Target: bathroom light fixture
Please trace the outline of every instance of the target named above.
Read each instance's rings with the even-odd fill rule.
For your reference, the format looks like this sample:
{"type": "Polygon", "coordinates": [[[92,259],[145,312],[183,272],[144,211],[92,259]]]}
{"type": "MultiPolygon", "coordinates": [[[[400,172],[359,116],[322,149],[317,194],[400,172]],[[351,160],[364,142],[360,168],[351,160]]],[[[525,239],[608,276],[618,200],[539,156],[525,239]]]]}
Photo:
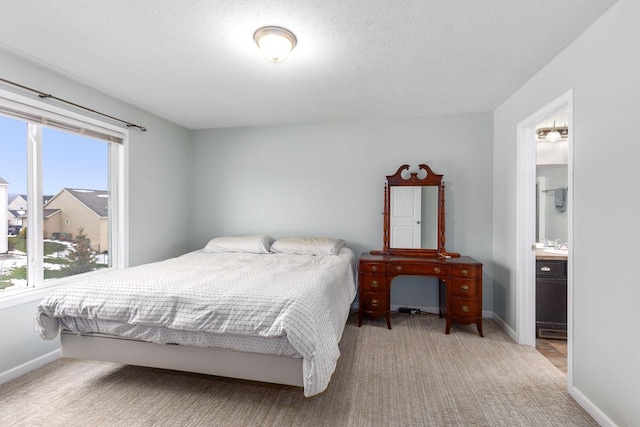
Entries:
{"type": "Polygon", "coordinates": [[[294,34],[290,31],[284,28],[275,26],[267,26],[258,29],[254,34],[254,40],[266,58],[275,63],[282,62],[287,59],[290,53],[297,44],[297,40],[294,34]]]}
{"type": "Polygon", "coordinates": [[[554,142],[561,138],[561,135],[556,129],[552,130],[547,134],[546,139],[550,141],[550,142],[554,142]]]}
{"type": "Polygon", "coordinates": [[[555,127],[555,120],[552,127],[540,128],[536,130],[537,135],[539,139],[545,139],[551,142],[554,142],[560,139],[566,139],[569,133],[567,125],[559,127],[555,127]]]}

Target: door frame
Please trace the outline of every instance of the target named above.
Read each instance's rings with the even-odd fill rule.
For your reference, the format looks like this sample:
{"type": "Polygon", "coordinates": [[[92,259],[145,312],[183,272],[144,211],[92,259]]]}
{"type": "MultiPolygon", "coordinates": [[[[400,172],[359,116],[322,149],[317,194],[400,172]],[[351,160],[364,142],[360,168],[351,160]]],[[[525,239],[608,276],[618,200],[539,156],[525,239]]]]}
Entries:
{"type": "Polygon", "coordinates": [[[568,370],[567,375],[569,388],[573,383],[573,254],[575,250],[573,242],[573,145],[575,130],[573,123],[573,88],[541,109],[517,124],[517,141],[516,228],[516,261],[517,343],[535,347],[535,256],[536,172],[535,132],[536,124],[548,117],[564,109],[568,112],[568,126],[570,130],[568,138],[568,190],[567,200],[569,253],[567,271],[567,320],[568,370]]]}

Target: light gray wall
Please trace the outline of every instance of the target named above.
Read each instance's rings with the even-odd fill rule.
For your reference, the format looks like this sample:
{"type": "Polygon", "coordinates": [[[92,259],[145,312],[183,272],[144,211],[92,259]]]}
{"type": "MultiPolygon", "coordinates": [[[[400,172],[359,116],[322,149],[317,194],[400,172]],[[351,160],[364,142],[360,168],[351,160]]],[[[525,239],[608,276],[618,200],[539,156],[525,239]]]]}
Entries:
{"type": "MultiPolygon", "coordinates": [[[[189,146],[189,131],[132,106],[125,104],[95,90],[78,84],[15,56],[0,51],[1,77],[37,89],[91,108],[148,127],[148,132],[131,131],[129,143],[129,229],[130,238],[129,257],[131,265],[163,259],[186,252],[189,248],[189,229],[187,209],[190,203],[189,174],[190,153],[189,146]]],[[[0,310],[0,344],[2,351],[0,362],[0,374],[52,351],[53,342],[44,342],[33,330],[33,309],[36,303],[31,302],[0,310]],[[10,351],[10,357],[5,357],[4,351],[10,351]]],[[[3,85],[2,89],[13,90],[3,85]]],[[[17,92],[28,96],[27,92],[17,92]]]]}
{"type": "Polygon", "coordinates": [[[0,374],[43,356],[59,348],[60,346],[59,339],[44,341],[34,332],[34,321],[33,321],[35,309],[39,301],[33,301],[6,308],[0,309],[0,374]]]}
{"type": "Polygon", "coordinates": [[[640,57],[638,53],[640,2],[633,0],[621,0],[572,44],[494,112],[494,228],[493,235],[496,284],[494,299],[496,312],[514,328],[516,324],[515,276],[516,212],[516,126],[520,122],[574,87],[574,245],[572,249],[574,272],[574,333],[573,359],[575,388],[617,425],[636,425],[640,417],[638,398],[640,344],[634,332],[637,321],[637,303],[640,299],[640,287],[637,282],[637,241],[640,234],[640,198],[636,197],[640,180],[638,130],[637,123],[640,116],[640,57]]]}
{"type": "MultiPolygon", "coordinates": [[[[491,270],[492,202],[492,121],[490,113],[397,120],[366,121],[360,120],[326,123],[195,131],[193,141],[192,249],[202,248],[213,236],[266,233],[278,238],[288,235],[326,235],[343,238],[356,253],[382,248],[382,217],[385,177],[394,173],[403,164],[408,163],[414,167],[425,162],[437,173],[444,174],[446,189],[446,248],[471,256],[488,265],[485,271],[484,309],[492,310],[491,270]]],[[[425,307],[437,307],[435,286],[424,286],[410,278],[400,278],[393,283],[392,304],[425,307]]]]}

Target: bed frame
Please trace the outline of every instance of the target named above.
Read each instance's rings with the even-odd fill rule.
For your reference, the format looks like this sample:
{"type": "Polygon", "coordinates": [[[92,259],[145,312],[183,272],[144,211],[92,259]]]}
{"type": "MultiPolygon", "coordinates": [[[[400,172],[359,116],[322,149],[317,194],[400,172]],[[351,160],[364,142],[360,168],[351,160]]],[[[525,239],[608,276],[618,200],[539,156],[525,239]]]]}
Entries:
{"type": "Polygon", "coordinates": [[[234,378],[303,387],[303,359],[297,359],[292,357],[243,352],[218,348],[207,348],[184,345],[158,344],[101,334],[77,335],[67,331],[61,331],[61,343],[62,357],[101,361],[206,374],[234,378]]]}

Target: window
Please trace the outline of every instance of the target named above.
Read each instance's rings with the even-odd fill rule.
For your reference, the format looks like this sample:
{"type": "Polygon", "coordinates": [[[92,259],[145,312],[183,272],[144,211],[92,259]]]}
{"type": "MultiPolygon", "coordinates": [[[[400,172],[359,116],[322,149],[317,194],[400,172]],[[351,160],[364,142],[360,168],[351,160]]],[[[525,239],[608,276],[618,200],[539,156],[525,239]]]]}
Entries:
{"type": "Polygon", "coordinates": [[[121,268],[125,265],[124,200],[124,146],[128,131],[109,124],[46,104],[0,90],[0,297],[9,291],[54,284],[62,278],[106,268],[121,268]]]}

